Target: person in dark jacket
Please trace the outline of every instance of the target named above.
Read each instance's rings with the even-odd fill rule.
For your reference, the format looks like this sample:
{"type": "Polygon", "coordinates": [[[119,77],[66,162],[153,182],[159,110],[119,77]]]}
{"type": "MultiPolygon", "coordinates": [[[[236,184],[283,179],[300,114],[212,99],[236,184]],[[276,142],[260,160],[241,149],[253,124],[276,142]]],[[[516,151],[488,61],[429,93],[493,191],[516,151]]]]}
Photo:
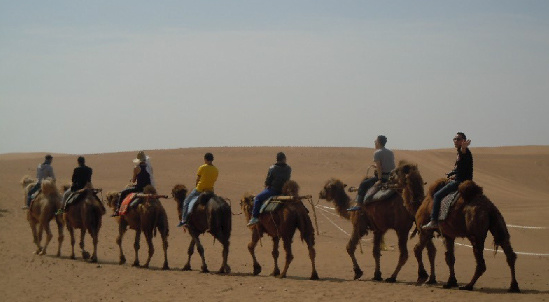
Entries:
{"type": "Polygon", "coordinates": [[[290,179],[291,175],[291,168],[286,162],[286,156],[283,152],[279,152],[276,157],[277,162],[269,168],[265,182],[265,189],[254,198],[254,204],[252,213],[252,217],[247,225],[250,226],[257,224],[259,221],[259,212],[262,205],[269,197],[275,196],[281,194],[283,185],[290,179]]]}
{"type": "Polygon", "coordinates": [[[122,202],[127,195],[131,193],[143,192],[143,189],[148,185],[153,185],[154,187],[153,181],[152,168],[148,160],[148,156],[145,155],[144,151],[139,151],[136,159],[134,159],[135,166],[133,171],[133,175],[131,181],[131,185],[127,188],[120,192],[120,196],[118,200],[115,213],[111,216],[119,216],[118,210],[122,202]]]}
{"type": "Polygon", "coordinates": [[[440,210],[441,201],[450,193],[456,191],[461,183],[467,180],[473,180],[473,159],[472,154],[468,148],[472,140],[466,140],[466,135],[462,132],[458,132],[454,138],[453,137],[454,145],[457,150],[457,157],[454,168],[454,169],[446,175],[450,180],[447,184],[436,192],[433,197],[433,208],[431,214],[431,218],[430,222],[422,227],[422,229],[438,229],[438,218],[440,210]]]}
{"type": "Polygon", "coordinates": [[[72,180],[72,184],[70,188],[64,193],[62,201],[62,207],[57,211],[57,215],[64,213],[66,210],[67,204],[67,200],[69,200],[75,192],[87,187],[90,188],[92,187],[91,182],[91,178],[93,172],[91,168],[85,165],[85,158],[81,156],[77,158],[78,167],[73,170],[72,180]]]}

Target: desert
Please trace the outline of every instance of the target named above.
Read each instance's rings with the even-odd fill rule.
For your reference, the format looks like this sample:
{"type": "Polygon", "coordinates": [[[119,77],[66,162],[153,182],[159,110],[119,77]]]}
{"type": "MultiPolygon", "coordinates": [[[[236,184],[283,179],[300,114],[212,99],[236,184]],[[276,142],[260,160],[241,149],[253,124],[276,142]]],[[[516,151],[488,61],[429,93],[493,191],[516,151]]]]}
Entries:
{"type": "MultiPolygon", "coordinates": [[[[350,222],[337,216],[331,203],[318,199],[318,192],[329,178],[335,177],[350,185],[357,185],[365,175],[373,152],[371,148],[283,147],[228,147],[145,150],[152,160],[158,193],[169,195],[173,186],[180,183],[189,187],[194,184],[196,171],[205,152],[213,152],[220,173],[215,192],[231,201],[232,219],[229,260],[232,271],[226,275],[199,272],[200,257],[194,253],[191,272],[180,271],[186,260],[190,236],[177,226],[178,221],[176,203],[172,198],[161,201],[168,215],[169,228],[168,271],[161,270],[163,261],[160,236],[154,237],[156,252],[148,269],[132,268],[134,231],[127,231],[124,243],[128,264],[118,265],[118,248],[115,242],[118,229],[111,210],[107,210],[99,236],[98,263],[90,263],[81,259],[77,252],[77,260],[69,260],[70,242],[66,229],[60,258],[54,257],[58,234],[51,221],[54,237],[46,255],[35,255],[31,232],[23,205],[23,191],[19,182],[24,175],[34,176],[36,167],[42,160],[45,153],[22,153],[0,154],[0,291],[3,301],[234,301],[278,301],[287,299],[309,301],[379,300],[384,301],[460,301],[465,300],[488,301],[549,301],[549,154],[549,153],[549,146],[516,146],[512,147],[471,147],[474,158],[474,178],[505,218],[517,256],[516,271],[522,294],[508,294],[510,275],[503,253],[491,251],[493,238],[488,234],[484,254],[487,270],[471,292],[441,288],[448,277],[448,269],[444,261],[444,247],[440,238],[434,240],[437,249],[436,266],[438,284],[416,286],[417,264],[412,251],[418,237],[408,240],[409,258],[394,284],[373,281],[372,233],[362,238],[361,249],[356,254],[365,276],[354,281],[351,261],[345,249],[351,229],[350,222]],[[262,187],[266,172],[278,151],[284,151],[293,170],[292,177],[301,187],[301,193],[313,195],[319,233],[316,237],[316,265],[320,280],[309,280],[310,266],[307,249],[296,233],[293,246],[294,259],[284,280],[267,276],[273,265],[271,254],[272,241],[265,235],[255,251],[264,272],[257,276],[252,276],[252,260],[247,248],[251,235],[239,205],[240,199],[246,192],[257,193],[262,187]]],[[[105,192],[122,190],[130,178],[136,151],[85,155],[88,166],[93,168],[93,185],[105,192]]],[[[394,150],[396,159],[416,163],[427,185],[441,177],[452,168],[455,149],[431,150],[394,150]]],[[[456,244],[456,274],[460,285],[468,282],[474,271],[474,257],[467,239],[457,239],[456,244]]],[[[53,154],[53,165],[59,185],[68,183],[78,155],[66,154],[53,154]]],[[[384,236],[388,250],[382,252],[381,269],[384,277],[388,277],[397,263],[398,253],[395,231],[390,231],[384,236]]],[[[207,234],[202,237],[208,267],[217,268],[221,262],[221,245],[207,234]]],[[[145,259],[147,250],[142,238],[140,257],[145,259]]],[[[306,203],[313,218],[312,204],[306,203]]],[[[85,247],[92,247],[88,236],[85,247]]],[[[285,261],[282,249],[279,262],[285,261]]]]}

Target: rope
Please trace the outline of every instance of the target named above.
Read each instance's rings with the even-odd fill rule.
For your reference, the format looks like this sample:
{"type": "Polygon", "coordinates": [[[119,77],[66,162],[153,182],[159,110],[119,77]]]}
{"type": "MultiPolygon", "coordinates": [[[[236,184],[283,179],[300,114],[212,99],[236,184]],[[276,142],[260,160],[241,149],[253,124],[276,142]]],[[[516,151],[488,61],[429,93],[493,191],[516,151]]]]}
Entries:
{"type": "MultiPolygon", "coordinates": [[[[312,197],[310,198],[308,198],[309,203],[310,203],[312,208],[315,221],[316,231],[317,235],[320,235],[319,230],[317,217],[315,208],[317,207],[313,204],[313,200],[312,197]]],[[[316,203],[318,204],[320,200],[316,203]]]]}

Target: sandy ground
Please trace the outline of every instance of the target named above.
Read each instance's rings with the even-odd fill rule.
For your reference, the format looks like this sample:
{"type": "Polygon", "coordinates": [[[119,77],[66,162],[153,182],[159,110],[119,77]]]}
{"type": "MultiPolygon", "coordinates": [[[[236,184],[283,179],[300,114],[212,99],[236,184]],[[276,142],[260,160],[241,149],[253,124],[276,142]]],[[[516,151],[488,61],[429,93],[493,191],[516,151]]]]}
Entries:
{"type": "MultiPolygon", "coordinates": [[[[176,203],[171,199],[164,202],[170,222],[169,253],[170,271],[161,271],[162,253],[160,237],[155,238],[156,253],[148,270],[118,264],[118,249],[115,243],[117,228],[110,211],[104,216],[99,245],[99,264],[87,263],[81,259],[69,260],[70,240],[66,230],[61,259],[55,257],[57,231],[45,256],[35,256],[31,233],[22,205],[23,197],[19,181],[25,173],[34,176],[37,164],[41,162],[43,154],[0,154],[0,301],[240,301],[244,300],[277,301],[288,299],[299,301],[369,300],[386,301],[512,301],[549,301],[549,147],[472,148],[475,164],[475,179],[499,208],[509,225],[544,227],[540,229],[510,227],[512,244],[519,257],[517,261],[517,277],[523,294],[506,294],[510,279],[510,273],[503,254],[486,251],[487,272],[479,279],[474,292],[441,289],[441,283],[434,286],[414,286],[418,266],[411,250],[418,238],[411,239],[408,245],[410,257],[399,276],[396,284],[370,281],[373,274],[372,235],[365,236],[362,245],[365,254],[357,253],[359,263],[365,273],[361,280],[353,281],[352,265],[345,249],[351,227],[350,222],[336,216],[332,210],[317,210],[320,235],[316,237],[317,266],[321,281],[309,281],[310,263],[305,246],[296,235],[293,247],[295,258],[290,267],[288,279],[279,279],[267,276],[272,269],[271,240],[265,237],[256,252],[264,271],[258,276],[252,276],[251,258],[246,248],[251,235],[243,215],[234,215],[229,260],[233,272],[229,275],[204,274],[199,272],[200,262],[197,252],[193,257],[193,272],[180,271],[185,262],[190,236],[177,227],[176,203]]],[[[336,177],[350,185],[357,185],[364,175],[372,155],[372,149],[354,148],[310,148],[283,147],[279,148],[203,148],[149,151],[154,168],[159,193],[169,194],[173,185],[180,183],[190,186],[194,183],[196,169],[202,162],[203,153],[213,151],[220,173],[215,192],[232,200],[232,212],[240,213],[239,200],[244,192],[259,192],[267,170],[279,150],[285,151],[293,171],[293,177],[302,187],[301,193],[317,195],[327,178],[336,177]]],[[[86,155],[87,163],[94,169],[93,182],[95,187],[110,191],[123,189],[131,175],[133,158],[136,152],[86,155]]],[[[394,151],[397,159],[406,159],[417,163],[425,180],[430,183],[451,169],[455,156],[454,149],[419,151],[394,151]]],[[[474,269],[472,250],[465,246],[456,246],[456,268],[458,281],[463,285],[470,280],[474,269]]],[[[68,182],[76,162],[75,155],[54,155],[53,165],[60,184],[68,182]]],[[[211,270],[219,268],[221,261],[221,247],[209,234],[203,237],[208,265],[211,270]]],[[[436,269],[439,282],[446,281],[449,273],[444,261],[444,249],[440,240],[436,240],[437,250],[436,269]]],[[[381,269],[384,277],[388,277],[397,263],[398,251],[391,250],[383,252],[381,269]]],[[[128,231],[123,244],[129,264],[133,262],[133,231],[128,231]]],[[[385,236],[388,248],[394,248],[397,238],[392,231],[385,236]]],[[[146,260],[147,248],[142,240],[141,261],[146,260]]],[[[492,237],[488,235],[486,247],[491,247],[492,237]]],[[[331,207],[325,200],[318,205],[331,207]]],[[[91,248],[91,240],[88,236],[86,246],[91,248]]],[[[467,244],[467,240],[457,240],[461,244],[467,244]]],[[[285,256],[281,253],[281,264],[285,256]]]]}

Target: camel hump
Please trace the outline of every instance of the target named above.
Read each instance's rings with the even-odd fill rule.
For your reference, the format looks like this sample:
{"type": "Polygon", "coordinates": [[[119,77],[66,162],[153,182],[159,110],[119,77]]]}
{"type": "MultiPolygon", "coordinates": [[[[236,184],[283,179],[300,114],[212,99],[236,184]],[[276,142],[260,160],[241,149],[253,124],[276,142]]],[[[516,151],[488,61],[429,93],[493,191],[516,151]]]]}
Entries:
{"type": "Polygon", "coordinates": [[[41,189],[43,194],[46,195],[50,195],[58,192],[56,186],[55,181],[49,178],[47,178],[41,182],[41,189]]]}
{"type": "Polygon", "coordinates": [[[478,196],[483,195],[483,188],[477,185],[474,181],[470,180],[467,180],[460,184],[458,190],[461,195],[465,201],[471,200],[472,199],[478,196]]]}
{"type": "Polygon", "coordinates": [[[434,194],[449,182],[447,178],[441,178],[437,180],[429,187],[428,193],[431,198],[433,198],[434,194]]]}

